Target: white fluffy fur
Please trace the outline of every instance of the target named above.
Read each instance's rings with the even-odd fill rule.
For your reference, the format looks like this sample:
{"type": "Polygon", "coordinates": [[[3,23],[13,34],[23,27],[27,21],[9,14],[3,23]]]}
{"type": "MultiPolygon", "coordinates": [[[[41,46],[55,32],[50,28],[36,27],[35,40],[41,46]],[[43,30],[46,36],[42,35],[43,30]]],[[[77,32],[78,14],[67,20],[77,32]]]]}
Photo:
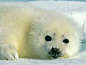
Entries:
{"type": "Polygon", "coordinates": [[[46,11],[36,7],[30,5],[27,5],[27,4],[19,4],[17,3],[17,4],[14,4],[12,3],[12,4],[8,5],[9,3],[6,3],[5,4],[3,3],[0,5],[0,51],[2,51],[2,53],[0,53],[2,57],[0,57],[0,59],[7,59],[10,60],[10,59],[18,59],[18,55],[19,55],[19,57],[23,57],[23,58],[40,58],[40,59],[50,59],[51,57],[47,53],[49,51],[49,49],[51,49],[52,45],[53,47],[60,48],[60,50],[62,53],[67,55],[67,57],[71,57],[73,55],[78,52],[79,48],[80,48],[80,38],[77,29],[73,21],[71,19],[67,18],[59,12],[55,12],[55,11],[46,11]],[[53,39],[51,42],[47,42],[45,41],[45,36],[48,35],[52,36],[53,39]],[[64,38],[68,38],[70,40],[69,44],[65,44],[62,42],[64,38]],[[57,35],[53,36],[54,33],[57,35]],[[13,45],[15,48],[12,47],[11,45],[13,45]],[[61,36],[64,35],[64,37],[61,36]],[[10,46],[9,44],[11,44],[10,46]],[[5,49],[4,51],[3,49],[5,49]],[[22,5],[24,5],[22,6],[22,5]],[[16,50],[15,49],[16,48],[16,50]],[[17,52],[16,51],[17,50],[17,52]],[[17,53],[18,52],[18,54],[17,53]],[[26,5],[26,6],[25,6],[26,5]],[[7,44],[7,45],[6,44],[7,44]],[[14,51],[13,51],[14,50],[14,51]]]}

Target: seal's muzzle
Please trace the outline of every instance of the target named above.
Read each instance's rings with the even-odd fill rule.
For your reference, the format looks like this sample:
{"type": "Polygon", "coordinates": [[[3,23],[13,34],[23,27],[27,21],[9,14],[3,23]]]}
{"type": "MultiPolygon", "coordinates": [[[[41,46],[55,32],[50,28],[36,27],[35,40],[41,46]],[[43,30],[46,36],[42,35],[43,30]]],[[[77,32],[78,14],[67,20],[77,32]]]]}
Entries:
{"type": "Polygon", "coordinates": [[[57,48],[53,48],[53,46],[49,52],[48,51],[49,56],[51,56],[53,58],[57,58],[62,56],[61,51],[57,48]]]}

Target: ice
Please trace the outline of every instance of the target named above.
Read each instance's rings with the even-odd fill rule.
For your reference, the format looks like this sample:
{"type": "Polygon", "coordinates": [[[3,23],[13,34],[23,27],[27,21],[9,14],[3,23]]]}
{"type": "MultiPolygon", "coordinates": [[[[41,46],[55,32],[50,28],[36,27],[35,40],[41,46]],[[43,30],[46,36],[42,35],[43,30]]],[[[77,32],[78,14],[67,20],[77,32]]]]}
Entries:
{"type": "Polygon", "coordinates": [[[86,10],[86,6],[85,8],[86,4],[86,2],[82,2],[74,1],[30,1],[32,2],[28,2],[31,4],[41,8],[46,9],[56,10],[64,12],[71,12],[76,11],[81,12],[86,10]]]}
{"type": "Polygon", "coordinates": [[[27,59],[18,59],[20,60],[12,61],[0,61],[0,64],[3,65],[78,65],[76,64],[81,65],[86,65],[86,59],[61,59],[47,60],[41,60],[27,59]]]}

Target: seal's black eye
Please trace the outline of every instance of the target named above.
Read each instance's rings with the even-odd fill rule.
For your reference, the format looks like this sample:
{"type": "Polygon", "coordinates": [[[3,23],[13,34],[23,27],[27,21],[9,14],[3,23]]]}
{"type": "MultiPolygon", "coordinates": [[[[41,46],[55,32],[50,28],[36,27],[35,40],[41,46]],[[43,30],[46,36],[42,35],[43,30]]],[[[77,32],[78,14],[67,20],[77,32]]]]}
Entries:
{"type": "Polygon", "coordinates": [[[51,36],[47,35],[45,38],[46,41],[52,41],[52,40],[51,36]]]}
{"type": "Polygon", "coordinates": [[[65,39],[64,38],[63,43],[68,44],[69,43],[69,39],[65,39]]]}

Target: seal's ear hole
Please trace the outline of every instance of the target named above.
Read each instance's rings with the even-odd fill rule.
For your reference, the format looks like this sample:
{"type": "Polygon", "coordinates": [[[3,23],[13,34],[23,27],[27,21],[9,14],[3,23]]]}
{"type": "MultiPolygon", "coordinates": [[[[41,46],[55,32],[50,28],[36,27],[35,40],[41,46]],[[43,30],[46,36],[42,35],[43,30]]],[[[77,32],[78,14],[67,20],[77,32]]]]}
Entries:
{"type": "Polygon", "coordinates": [[[68,44],[69,43],[69,39],[63,39],[63,43],[68,44]]]}
{"type": "Polygon", "coordinates": [[[52,37],[48,35],[46,35],[45,40],[46,41],[52,41],[52,37]]]}

